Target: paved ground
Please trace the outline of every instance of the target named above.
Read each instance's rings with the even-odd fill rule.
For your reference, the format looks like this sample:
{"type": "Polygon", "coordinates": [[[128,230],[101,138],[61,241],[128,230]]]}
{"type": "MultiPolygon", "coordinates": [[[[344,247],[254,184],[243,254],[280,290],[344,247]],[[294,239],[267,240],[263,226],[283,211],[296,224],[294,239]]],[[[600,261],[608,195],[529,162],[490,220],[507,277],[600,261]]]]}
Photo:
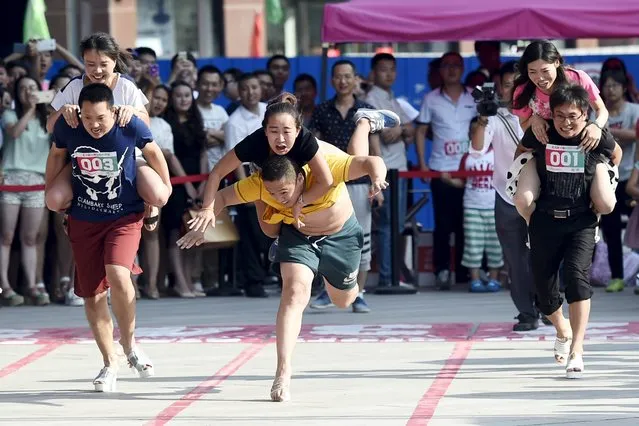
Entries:
{"type": "Polygon", "coordinates": [[[278,297],[262,300],[237,298],[219,299],[140,301],[138,339],[156,364],[156,377],[148,380],[137,379],[126,369],[121,370],[117,394],[93,394],[91,380],[100,368],[99,355],[86,327],[82,308],[58,307],[0,308],[0,424],[14,425],[59,424],[162,425],[272,425],[553,425],[558,424],[639,425],[639,297],[629,292],[609,295],[597,290],[586,350],[586,378],[574,382],[563,378],[563,369],[552,362],[552,330],[547,326],[527,335],[510,331],[514,312],[507,293],[471,295],[460,290],[449,293],[426,292],[412,296],[366,296],[374,310],[371,314],[354,314],[349,311],[308,312],[294,361],[293,401],[283,405],[267,401],[275,364],[273,326],[278,297]]]}

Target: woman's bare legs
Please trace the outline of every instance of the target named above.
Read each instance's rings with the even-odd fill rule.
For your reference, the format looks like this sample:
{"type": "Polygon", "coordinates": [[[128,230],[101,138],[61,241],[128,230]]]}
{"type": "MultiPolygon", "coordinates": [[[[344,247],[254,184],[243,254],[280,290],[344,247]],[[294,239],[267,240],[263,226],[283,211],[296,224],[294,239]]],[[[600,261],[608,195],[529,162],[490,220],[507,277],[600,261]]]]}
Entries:
{"type": "Polygon", "coordinates": [[[73,256],[69,240],[64,228],[64,217],[61,213],[54,216],[54,227],[56,238],[56,248],[60,285],[63,292],[68,292],[72,287],[72,282],[74,275],[74,265],[73,256]]]}
{"type": "Polygon", "coordinates": [[[189,282],[190,284],[190,279],[185,272],[184,263],[184,253],[182,253],[176,242],[180,238],[180,234],[179,230],[171,230],[168,243],[167,254],[170,266],[175,278],[175,291],[181,296],[179,297],[193,298],[194,296],[190,289],[189,282]]]}
{"type": "Polygon", "coordinates": [[[144,255],[144,272],[146,283],[145,293],[149,299],[159,299],[159,293],[157,285],[157,281],[160,264],[160,252],[159,233],[143,229],[142,234],[142,240],[144,255]]]}
{"type": "Polygon", "coordinates": [[[531,159],[522,168],[518,181],[516,192],[513,198],[513,201],[520,215],[525,219],[526,223],[529,223],[531,216],[535,209],[536,205],[535,201],[537,200],[540,192],[540,181],[536,169],[535,160],[531,159]]]}
{"type": "Polygon", "coordinates": [[[14,294],[10,284],[8,275],[11,252],[11,246],[13,241],[20,212],[20,205],[0,203],[0,284],[5,298],[11,294],[14,294]]]}
{"type": "Polygon", "coordinates": [[[613,211],[617,201],[615,192],[612,188],[608,167],[604,164],[598,162],[593,179],[590,192],[590,197],[595,209],[598,214],[608,214],[613,211]]]}
{"type": "Polygon", "coordinates": [[[358,156],[369,156],[369,136],[371,129],[370,122],[366,119],[361,119],[356,123],[356,128],[351,137],[349,143],[347,152],[351,155],[358,156]]]}
{"type": "Polygon", "coordinates": [[[45,246],[47,239],[49,228],[49,211],[43,208],[41,224],[36,238],[37,255],[36,278],[36,284],[44,283],[44,279],[43,275],[45,254],[45,246]]]}
{"type": "Polygon", "coordinates": [[[72,169],[71,163],[68,163],[62,170],[45,189],[45,202],[49,210],[57,212],[64,213],[71,205],[73,198],[73,193],[71,181],[72,169]]]}
{"type": "Polygon", "coordinates": [[[146,202],[145,213],[145,228],[150,231],[156,230],[159,219],[159,208],[163,207],[168,200],[170,195],[169,190],[155,170],[150,167],[146,162],[139,161],[136,163],[137,167],[136,189],[139,195],[146,202]]]}
{"type": "Polygon", "coordinates": [[[28,293],[37,305],[45,305],[49,303],[49,296],[45,289],[36,289],[37,246],[36,248],[37,237],[44,214],[45,209],[41,208],[36,208],[22,207],[20,210],[20,231],[21,253],[21,261],[27,283],[28,293]]]}

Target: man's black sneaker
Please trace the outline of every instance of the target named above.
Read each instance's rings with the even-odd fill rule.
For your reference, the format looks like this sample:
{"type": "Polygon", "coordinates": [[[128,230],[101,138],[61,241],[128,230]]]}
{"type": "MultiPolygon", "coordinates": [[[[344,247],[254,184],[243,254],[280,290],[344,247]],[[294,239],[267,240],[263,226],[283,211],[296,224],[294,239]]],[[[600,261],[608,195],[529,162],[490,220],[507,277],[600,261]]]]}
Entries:
{"type": "Polygon", "coordinates": [[[550,320],[547,316],[541,313],[540,314],[541,319],[543,323],[543,324],[547,326],[551,326],[553,325],[551,321],[550,320]]]}
{"type": "Polygon", "coordinates": [[[537,317],[526,314],[519,314],[516,318],[519,322],[513,325],[513,331],[530,331],[538,329],[538,321],[537,317]]]}

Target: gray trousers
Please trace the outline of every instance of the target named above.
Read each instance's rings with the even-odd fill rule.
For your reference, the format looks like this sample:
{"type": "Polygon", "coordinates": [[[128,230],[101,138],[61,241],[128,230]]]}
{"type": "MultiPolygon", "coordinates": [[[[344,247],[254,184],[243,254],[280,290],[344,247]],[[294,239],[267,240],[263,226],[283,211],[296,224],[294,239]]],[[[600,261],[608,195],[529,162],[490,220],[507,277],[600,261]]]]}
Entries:
{"type": "Polygon", "coordinates": [[[514,206],[509,204],[496,193],[495,202],[495,218],[497,234],[502,248],[505,263],[511,282],[510,294],[515,306],[520,314],[537,316],[537,311],[535,307],[535,290],[530,263],[530,251],[526,245],[527,233],[527,225],[514,206]]]}

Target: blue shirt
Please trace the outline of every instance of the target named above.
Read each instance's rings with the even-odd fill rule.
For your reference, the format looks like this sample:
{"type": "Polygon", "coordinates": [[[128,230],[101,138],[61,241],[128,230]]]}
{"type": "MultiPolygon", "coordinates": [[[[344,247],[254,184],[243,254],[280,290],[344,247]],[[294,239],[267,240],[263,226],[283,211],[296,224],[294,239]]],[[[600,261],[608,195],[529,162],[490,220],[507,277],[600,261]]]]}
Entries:
{"type": "Polygon", "coordinates": [[[71,128],[62,117],[56,122],[53,135],[56,146],[69,152],[72,163],[72,177],[73,199],[70,214],[74,219],[92,222],[112,221],[127,215],[144,211],[144,204],[136,190],[136,173],[135,148],[142,148],[153,139],[150,129],[138,118],[134,116],[126,127],[121,127],[116,123],[110,131],[98,140],[87,132],[82,124],[76,129],[71,128]]]}

